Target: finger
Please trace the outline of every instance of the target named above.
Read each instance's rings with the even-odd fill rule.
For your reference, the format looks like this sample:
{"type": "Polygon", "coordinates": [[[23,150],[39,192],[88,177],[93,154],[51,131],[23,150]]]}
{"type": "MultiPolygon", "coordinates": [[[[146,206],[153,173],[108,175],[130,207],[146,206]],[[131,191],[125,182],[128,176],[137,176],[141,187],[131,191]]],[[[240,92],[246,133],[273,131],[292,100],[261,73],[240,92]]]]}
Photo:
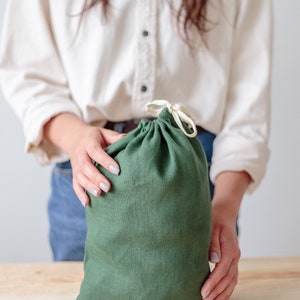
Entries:
{"type": "Polygon", "coordinates": [[[218,263],[216,265],[214,269],[211,273],[208,278],[205,282],[201,290],[201,294],[204,299],[208,299],[207,298],[219,283],[226,275],[230,267],[232,260],[228,259],[227,260],[227,256],[224,256],[222,260],[218,263]]]}
{"type": "Polygon", "coordinates": [[[219,295],[215,298],[211,298],[214,300],[219,300],[230,299],[230,297],[232,294],[237,283],[237,281],[232,281],[228,287],[224,290],[222,294],[219,295]]]}
{"type": "MultiPolygon", "coordinates": [[[[112,158],[103,150],[99,144],[95,144],[94,146],[87,149],[88,155],[92,160],[96,162],[100,165],[104,167],[106,169],[111,173],[115,175],[119,175],[120,171],[120,168],[117,162],[112,158]]],[[[87,170],[87,168],[85,165],[85,170],[87,170]]]]}
{"type": "Polygon", "coordinates": [[[88,179],[95,187],[99,188],[103,191],[107,193],[108,193],[111,188],[111,184],[110,183],[104,175],[92,164],[91,164],[82,170],[84,174],[88,179]]]}
{"type": "Polygon", "coordinates": [[[73,188],[79,200],[84,207],[86,207],[89,203],[89,198],[85,191],[83,187],[79,185],[76,181],[73,181],[73,188]]]}
{"type": "MultiPolygon", "coordinates": [[[[214,263],[218,263],[220,260],[220,232],[218,231],[213,230],[211,237],[211,239],[208,258],[210,262],[214,263]]],[[[201,292],[202,297],[205,298],[209,295],[211,291],[217,283],[221,278],[215,277],[214,274],[216,271],[217,265],[210,275],[208,279],[207,279],[202,287],[201,292]]]]}
{"type": "Polygon", "coordinates": [[[237,283],[238,276],[238,272],[237,263],[233,262],[232,262],[228,271],[222,278],[215,287],[211,290],[209,294],[205,299],[210,300],[217,299],[218,297],[222,297],[219,299],[228,299],[229,295],[232,293],[234,288],[237,283]]]}
{"type": "Polygon", "coordinates": [[[209,250],[209,261],[213,263],[217,263],[220,261],[221,257],[220,241],[220,237],[219,232],[218,233],[214,233],[213,232],[212,237],[209,250]]]}
{"type": "Polygon", "coordinates": [[[100,165],[104,167],[107,170],[114,175],[119,175],[120,171],[120,168],[117,162],[110,157],[104,150],[99,147],[99,150],[93,153],[89,153],[90,157],[100,165]]]}
{"type": "Polygon", "coordinates": [[[74,180],[73,186],[77,184],[78,184],[85,190],[89,192],[96,197],[101,195],[101,191],[100,187],[99,187],[90,180],[89,179],[86,175],[81,172],[77,174],[76,180],[74,180]]]}
{"type": "Polygon", "coordinates": [[[101,133],[106,145],[106,147],[120,140],[121,139],[127,135],[123,133],[121,134],[115,131],[109,129],[103,128],[101,129],[101,133]]]}

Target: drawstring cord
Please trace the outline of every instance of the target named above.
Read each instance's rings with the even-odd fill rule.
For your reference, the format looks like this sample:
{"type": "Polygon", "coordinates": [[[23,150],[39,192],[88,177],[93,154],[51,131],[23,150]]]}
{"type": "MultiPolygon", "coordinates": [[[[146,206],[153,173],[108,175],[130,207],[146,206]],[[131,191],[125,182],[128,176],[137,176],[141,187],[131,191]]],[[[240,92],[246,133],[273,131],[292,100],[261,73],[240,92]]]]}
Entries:
{"type": "Polygon", "coordinates": [[[185,135],[191,138],[195,137],[197,134],[197,129],[195,124],[191,117],[189,115],[180,104],[172,104],[166,100],[155,100],[146,104],[146,111],[150,113],[153,117],[157,117],[164,108],[167,107],[169,111],[172,115],[174,119],[178,126],[185,135]],[[183,126],[182,122],[186,123],[191,129],[193,133],[188,133],[183,126]]]}

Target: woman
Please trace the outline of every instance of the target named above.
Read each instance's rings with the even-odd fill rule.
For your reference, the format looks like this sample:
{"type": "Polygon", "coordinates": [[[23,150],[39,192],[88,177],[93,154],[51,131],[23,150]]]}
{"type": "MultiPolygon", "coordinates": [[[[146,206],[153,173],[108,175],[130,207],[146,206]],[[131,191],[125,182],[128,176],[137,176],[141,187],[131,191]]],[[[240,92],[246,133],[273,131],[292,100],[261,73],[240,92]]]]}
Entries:
{"type": "Polygon", "coordinates": [[[240,252],[236,232],[236,220],[244,192],[253,192],[263,178],[268,158],[270,61],[271,35],[271,0],[196,1],[152,1],[148,0],[130,1],[82,1],[68,0],[60,1],[38,0],[24,1],[10,0],[7,6],[1,45],[0,67],[2,88],[5,96],[23,123],[26,139],[26,151],[34,154],[41,164],[55,163],[52,181],[52,194],[49,201],[50,240],[55,260],[82,260],[86,232],[84,210],[89,200],[85,189],[96,195],[110,191],[110,183],[92,164],[96,161],[117,176],[120,170],[116,162],[105,153],[104,147],[122,138],[123,129],[135,126],[136,120],[147,116],[144,111],[144,104],[156,98],[182,103],[192,115],[200,130],[198,135],[209,157],[214,140],[210,177],[215,186],[212,205],[212,239],[208,258],[217,265],[200,291],[205,299],[228,299],[237,283],[240,252]]]}

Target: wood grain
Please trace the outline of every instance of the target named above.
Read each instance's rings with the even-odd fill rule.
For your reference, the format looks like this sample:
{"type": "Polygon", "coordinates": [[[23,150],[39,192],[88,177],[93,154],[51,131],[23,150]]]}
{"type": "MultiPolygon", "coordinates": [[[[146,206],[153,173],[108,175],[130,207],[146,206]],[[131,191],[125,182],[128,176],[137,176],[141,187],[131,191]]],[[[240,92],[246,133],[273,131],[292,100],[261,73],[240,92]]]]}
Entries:
{"type": "MultiPolygon", "coordinates": [[[[80,284],[83,277],[83,267],[82,263],[76,262],[65,262],[63,263],[44,263],[22,264],[0,264],[0,300],[7,300],[75,300],[79,292],[80,284]]],[[[300,257],[279,257],[277,258],[260,258],[242,259],[239,266],[240,272],[239,282],[234,293],[231,298],[233,300],[290,300],[300,300],[300,257]]]]}
{"type": "Polygon", "coordinates": [[[44,263],[22,264],[6,264],[0,265],[0,299],[7,300],[49,300],[68,300],[75,299],[79,292],[80,284],[83,277],[83,267],[82,263],[74,262],[66,262],[62,263],[44,263]]]}
{"type": "Polygon", "coordinates": [[[231,300],[252,300],[256,299],[269,300],[300,300],[300,257],[280,257],[276,258],[270,258],[242,259],[239,268],[240,272],[239,281],[231,300]]]}

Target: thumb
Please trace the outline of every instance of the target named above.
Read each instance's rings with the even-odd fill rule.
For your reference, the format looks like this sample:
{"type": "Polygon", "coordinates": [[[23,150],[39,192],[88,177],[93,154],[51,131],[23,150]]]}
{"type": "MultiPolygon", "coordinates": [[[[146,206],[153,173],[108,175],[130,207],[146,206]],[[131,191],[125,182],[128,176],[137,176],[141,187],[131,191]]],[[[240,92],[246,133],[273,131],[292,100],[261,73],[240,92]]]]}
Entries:
{"type": "Polygon", "coordinates": [[[213,234],[211,241],[209,251],[209,261],[212,263],[217,263],[220,261],[221,257],[220,245],[219,234],[215,234],[214,236],[213,234]]]}

